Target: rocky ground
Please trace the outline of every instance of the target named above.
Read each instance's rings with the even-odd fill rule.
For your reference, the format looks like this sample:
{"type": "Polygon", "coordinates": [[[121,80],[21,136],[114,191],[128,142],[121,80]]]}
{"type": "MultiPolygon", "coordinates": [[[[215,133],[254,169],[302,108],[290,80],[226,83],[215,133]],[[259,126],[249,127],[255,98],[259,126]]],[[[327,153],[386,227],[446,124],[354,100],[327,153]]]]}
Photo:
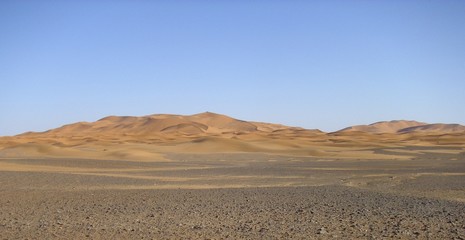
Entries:
{"type": "Polygon", "coordinates": [[[386,160],[332,160],[262,155],[174,155],[168,156],[172,162],[143,163],[105,160],[15,159],[0,159],[0,199],[0,239],[243,239],[465,239],[465,159],[460,156],[435,155],[406,161],[386,160]]]}
{"type": "Polygon", "coordinates": [[[1,192],[0,233],[3,239],[49,239],[53,238],[68,239],[120,239],[270,239],[378,239],[383,238],[406,239],[463,239],[465,235],[465,203],[379,193],[342,186],[320,186],[316,187],[289,187],[234,189],[186,190],[108,190],[82,191],[40,191],[22,190],[1,192]]]}

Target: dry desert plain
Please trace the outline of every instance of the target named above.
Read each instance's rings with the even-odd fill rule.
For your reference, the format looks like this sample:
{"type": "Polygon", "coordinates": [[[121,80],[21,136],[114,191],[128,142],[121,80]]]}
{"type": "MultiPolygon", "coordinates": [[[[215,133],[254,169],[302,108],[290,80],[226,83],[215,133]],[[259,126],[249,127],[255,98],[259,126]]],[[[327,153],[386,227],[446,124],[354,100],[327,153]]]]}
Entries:
{"type": "Polygon", "coordinates": [[[351,127],[332,133],[273,124],[243,121],[222,115],[208,112],[189,116],[160,114],[141,117],[107,117],[95,122],[81,122],[39,133],[30,132],[15,136],[0,138],[0,239],[293,239],[465,239],[465,127],[457,124],[429,124],[412,121],[392,121],[351,127]]]}

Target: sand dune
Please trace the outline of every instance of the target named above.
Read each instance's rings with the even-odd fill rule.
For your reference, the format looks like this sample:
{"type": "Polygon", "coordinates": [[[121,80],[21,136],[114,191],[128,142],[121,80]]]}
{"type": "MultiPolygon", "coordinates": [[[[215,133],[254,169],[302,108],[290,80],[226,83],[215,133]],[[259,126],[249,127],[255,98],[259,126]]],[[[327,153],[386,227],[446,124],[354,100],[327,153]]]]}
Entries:
{"type": "MultiPolygon", "coordinates": [[[[124,117],[112,116],[103,118],[95,122],[80,122],[63,126],[40,134],[42,135],[53,136],[78,136],[101,135],[109,134],[110,135],[156,135],[163,132],[179,132],[187,134],[214,133],[237,132],[251,132],[258,131],[257,126],[252,123],[235,119],[224,115],[223,115],[208,112],[204,113],[187,116],[165,114],[136,117],[122,116],[124,117]]],[[[30,135],[35,133],[26,133],[25,135],[30,135]]],[[[266,130],[264,127],[261,131],[266,130]]]]}
{"type": "Polygon", "coordinates": [[[400,121],[378,122],[373,124],[353,126],[333,133],[325,133],[321,131],[270,123],[242,121],[225,115],[208,112],[192,115],[155,114],[140,117],[122,116],[109,116],[94,122],[81,122],[70,124],[44,132],[30,132],[11,137],[0,137],[0,157],[74,157],[104,159],[135,159],[144,160],[159,159],[160,154],[171,152],[258,152],[302,156],[314,156],[330,158],[369,158],[384,159],[389,158],[402,159],[409,158],[410,155],[388,154],[372,150],[381,148],[385,149],[409,146],[446,146],[463,148],[465,141],[465,127],[457,124],[429,124],[413,121],[400,121]]]}
{"type": "Polygon", "coordinates": [[[429,132],[444,133],[465,132],[465,126],[464,126],[457,124],[424,124],[426,125],[415,126],[402,129],[397,132],[401,133],[422,132],[429,132]]]}
{"type": "Polygon", "coordinates": [[[398,120],[394,120],[392,121],[387,121],[377,122],[372,124],[366,125],[358,125],[345,128],[341,130],[338,131],[340,132],[351,131],[356,131],[374,133],[395,133],[402,129],[423,125],[427,124],[425,123],[414,121],[398,120]]]}
{"type": "Polygon", "coordinates": [[[448,133],[465,132],[465,126],[457,124],[429,124],[421,122],[413,121],[397,120],[392,121],[387,121],[377,122],[372,124],[366,125],[359,125],[348,127],[336,132],[355,132],[378,133],[417,133],[421,132],[428,133],[448,133]]]}

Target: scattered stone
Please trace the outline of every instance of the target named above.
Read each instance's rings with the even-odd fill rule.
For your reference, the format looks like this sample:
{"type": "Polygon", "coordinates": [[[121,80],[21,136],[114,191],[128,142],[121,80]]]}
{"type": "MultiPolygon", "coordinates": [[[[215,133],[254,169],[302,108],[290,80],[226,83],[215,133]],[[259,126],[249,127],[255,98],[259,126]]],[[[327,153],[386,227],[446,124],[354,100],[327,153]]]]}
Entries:
{"type": "Polygon", "coordinates": [[[317,234],[327,234],[328,233],[324,227],[320,227],[322,228],[318,229],[317,234]]]}

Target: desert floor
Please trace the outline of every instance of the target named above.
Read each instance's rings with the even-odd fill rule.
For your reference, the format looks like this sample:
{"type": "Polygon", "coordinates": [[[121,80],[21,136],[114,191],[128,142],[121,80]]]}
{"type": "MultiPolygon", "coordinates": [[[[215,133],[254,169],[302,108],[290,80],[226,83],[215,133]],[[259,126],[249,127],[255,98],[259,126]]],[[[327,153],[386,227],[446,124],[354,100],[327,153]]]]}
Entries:
{"type": "Polygon", "coordinates": [[[213,154],[191,153],[167,153],[157,160],[149,161],[55,158],[0,158],[0,239],[84,239],[290,239],[378,239],[383,238],[406,239],[465,239],[465,153],[463,148],[404,147],[400,148],[374,150],[381,154],[400,157],[386,160],[373,159],[301,157],[258,153],[217,153],[213,154]]]}

